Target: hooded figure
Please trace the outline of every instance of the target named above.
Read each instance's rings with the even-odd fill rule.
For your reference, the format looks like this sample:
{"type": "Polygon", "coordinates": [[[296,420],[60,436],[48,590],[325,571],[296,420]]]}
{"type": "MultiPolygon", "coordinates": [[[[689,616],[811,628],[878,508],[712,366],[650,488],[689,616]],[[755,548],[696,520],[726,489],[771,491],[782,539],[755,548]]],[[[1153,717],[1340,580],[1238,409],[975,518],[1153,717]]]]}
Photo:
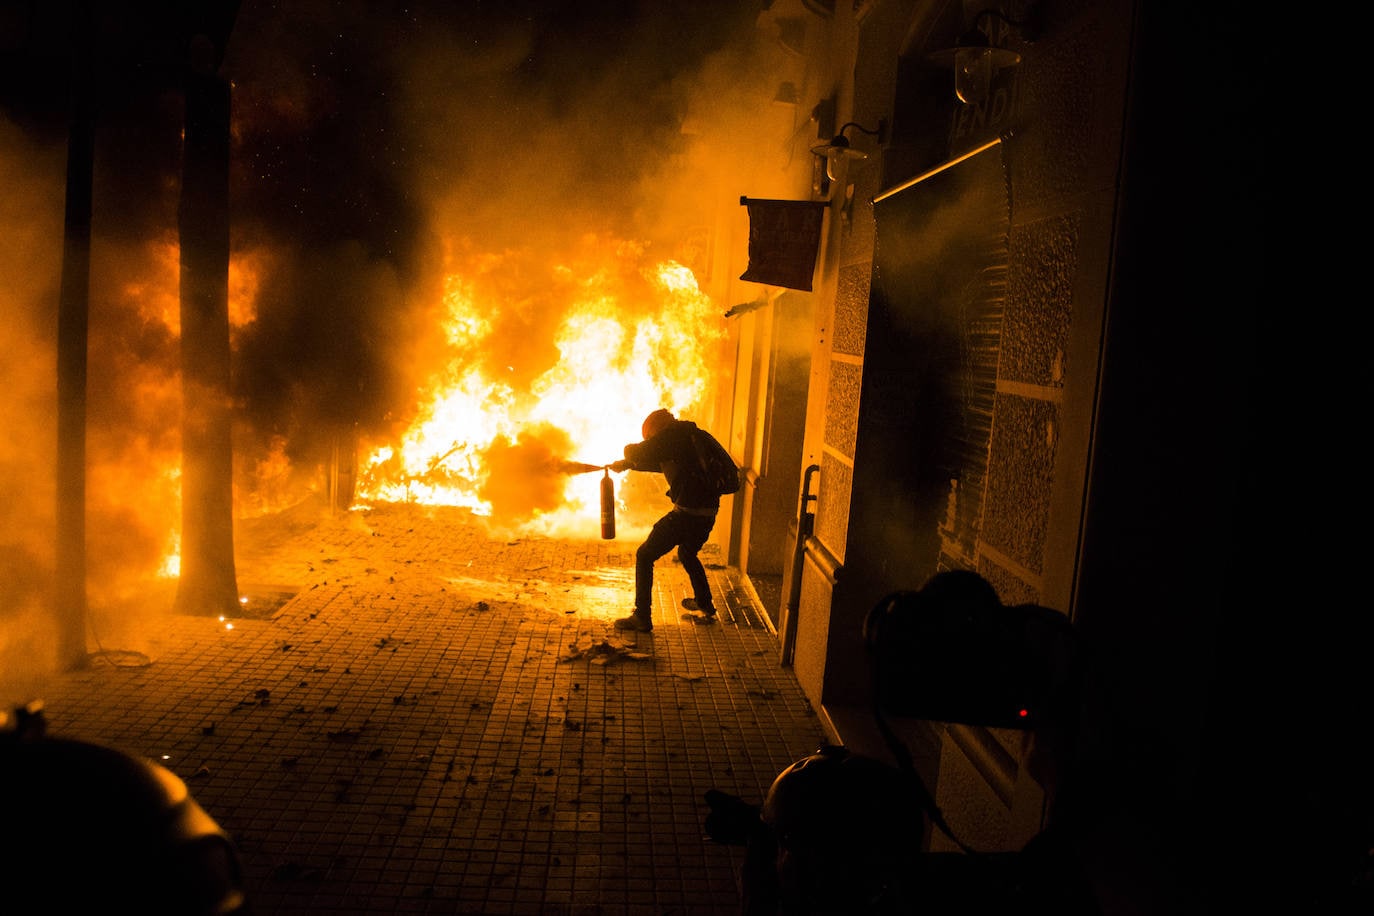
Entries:
{"type": "Polygon", "coordinates": [[[692,422],[678,419],[667,409],[658,409],[647,415],[642,426],[643,441],[624,446],[624,459],[611,465],[615,471],[633,470],[663,474],[668,484],[667,495],[674,507],[658,520],[636,553],[635,606],[632,614],[615,622],[616,628],[641,632],[652,631],[651,609],[654,563],[675,547],[693,590],[693,597],[682,600],[683,608],[701,614],[705,620],[713,620],[716,613],[704,567],[697,556],[714,526],[721,501],[702,468],[693,439],[694,435],[710,435],[692,422]]]}

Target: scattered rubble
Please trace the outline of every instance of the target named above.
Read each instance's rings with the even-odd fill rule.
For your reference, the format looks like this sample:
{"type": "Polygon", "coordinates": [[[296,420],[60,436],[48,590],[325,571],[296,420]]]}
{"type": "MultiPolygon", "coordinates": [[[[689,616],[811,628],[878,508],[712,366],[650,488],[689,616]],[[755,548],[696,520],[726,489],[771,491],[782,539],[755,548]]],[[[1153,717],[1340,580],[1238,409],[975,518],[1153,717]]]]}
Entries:
{"type": "Polygon", "coordinates": [[[623,643],[603,638],[599,639],[585,634],[571,644],[567,653],[561,656],[559,660],[567,662],[585,658],[593,664],[606,665],[622,658],[636,660],[652,658],[652,654],[637,650],[623,643]]]}
{"type": "Polygon", "coordinates": [[[298,880],[314,882],[322,881],[324,877],[324,872],[321,868],[303,866],[294,862],[288,862],[277,866],[271,873],[271,879],[276,880],[294,881],[298,880]]]}

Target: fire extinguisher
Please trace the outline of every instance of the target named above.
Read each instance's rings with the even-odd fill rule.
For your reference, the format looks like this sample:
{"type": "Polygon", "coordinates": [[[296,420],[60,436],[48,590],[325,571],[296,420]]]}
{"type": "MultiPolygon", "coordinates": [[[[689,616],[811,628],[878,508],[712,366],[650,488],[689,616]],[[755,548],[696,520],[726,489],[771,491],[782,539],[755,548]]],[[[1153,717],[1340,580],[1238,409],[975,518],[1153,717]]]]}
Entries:
{"type": "Polygon", "coordinates": [[[609,474],[609,466],[606,466],[600,487],[601,505],[601,539],[614,539],[616,535],[615,530],[615,504],[614,483],[609,474]]]}

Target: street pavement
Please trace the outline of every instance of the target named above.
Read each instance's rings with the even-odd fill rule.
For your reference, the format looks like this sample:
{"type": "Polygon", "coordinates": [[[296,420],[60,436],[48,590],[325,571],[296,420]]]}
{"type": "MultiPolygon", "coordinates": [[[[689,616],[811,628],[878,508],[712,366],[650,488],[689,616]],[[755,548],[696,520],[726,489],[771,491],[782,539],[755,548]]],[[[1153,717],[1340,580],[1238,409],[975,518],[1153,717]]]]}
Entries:
{"type": "Polygon", "coordinates": [[[51,734],[104,744],[156,760],[184,779],[196,800],[227,830],[238,847],[252,913],[710,914],[739,912],[740,847],[716,844],[704,835],[705,793],[712,788],[758,803],[779,771],[824,742],[823,730],[790,669],[779,664],[778,639],[751,588],[710,549],[704,554],[720,618],[711,625],[684,617],[679,601],[691,593],[685,574],[670,554],[656,568],[653,633],[620,633],[611,622],[631,610],[635,540],[498,535],[460,509],[394,505],[331,514],[312,504],[236,526],[237,580],[245,598],[242,617],[228,620],[165,612],[135,651],[106,636],[93,639],[88,664],[46,683],[42,699],[51,734]]]}

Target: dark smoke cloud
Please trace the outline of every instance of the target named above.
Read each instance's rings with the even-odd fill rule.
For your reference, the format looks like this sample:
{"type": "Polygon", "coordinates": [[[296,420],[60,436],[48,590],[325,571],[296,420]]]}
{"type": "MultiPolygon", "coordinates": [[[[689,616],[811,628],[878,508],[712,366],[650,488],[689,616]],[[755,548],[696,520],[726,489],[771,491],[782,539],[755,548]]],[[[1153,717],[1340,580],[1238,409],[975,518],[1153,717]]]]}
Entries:
{"type": "MultiPolygon", "coordinates": [[[[550,264],[588,232],[678,244],[687,227],[704,223],[713,203],[688,163],[693,118],[734,131],[734,94],[749,89],[763,65],[752,46],[762,0],[622,0],[380,4],[363,0],[184,4],[151,0],[98,3],[93,60],[99,82],[96,231],[105,238],[140,240],[175,232],[182,106],[179,71],[191,31],[232,23],[220,71],[233,84],[233,243],[238,253],[270,258],[273,274],[260,278],[254,321],[235,336],[236,390],[257,442],[285,436],[301,461],[328,448],[342,427],[372,434],[400,424],[420,379],[414,350],[432,324],[443,275],[465,251],[537,251],[550,264]]],[[[59,144],[73,69],[71,3],[2,0],[0,27],[0,106],[12,121],[59,144]]],[[[522,307],[507,313],[515,353],[492,352],[491,361],[531,373],[549,359],[543,266],[506,280],[522,307]]]]}
{"type": "MultiPolygon", "coordinates": [[[[258,266],[252,321],[235,329],[235,387],[249,456],[284,446],[287,459],[309,468],[345,434],[385,436],[404,427],[435,351],[444,275],[460,269],[505,304],[486,351],[473,357],[517,386],[539,375],[558,356],[551,345],[563,288],[576,280],[556,269],[581,251],[588,236],[636,239],[667,253],[712,216],[718,174],[703,170],[701,147],[729,148],[745,136],[772,61],[757,52],[755,22],[764,4],[736,0],[464,3],[270,2],[239,3],[220,71],[233,84],[232,235],[236,258],[258,266]]],[[[194,9],[230,10],[236,5],[125,1],[99,4],[95,60],[99,85],[94,226],[99,264],[92,283],[93,332],[115,334],[119,346],[96,343],[103,401],[95,404],[96,425],[140,412],[116,381],[176,362],[176,336],[129,309],[126,290],[146,290],[163,269],[136,246],[176,238],[182,106],[178,69],[194,9]]],[[[71,3],[4,0],[0,19],[0,106],[8,123],[60,155],[72,69],[71,3]]],[[[739,182],[730,193],[759,193],[748,159],[714,164],[739,182]]],[[[48,189],[53,206],[60,206],[61,184],[48,189]]]]}
{"type": "Polygon", "coordinates": [[[598,3],[245,3],[236,23],[222,71],[235,83],[235,243],[243,248],[270,248],[277,271],[260,290],[257,322],[243,330],[236,355],[244,408],[266,435],[285,435],[300,462],[323,450],[342,427],[381,437],[404,426],[428,361],[418,357],[436,328],[443,273],[458,269],[480,272],[484,252],[500,253],[503,274],[482,276],[484,291],[507,303],[483,360],[515,385],[538,375],[556,358],[550,335],[558,320],[553,263],[590,231],[645,238],[660,230],[643,220],[642,188],[666,162],[683,153],[692,82],[683,79],[707,58],[752,31],[758,5],[735,2],[640,2],[598,3]]]}
{"type": "MultiPolygon", "coordinates": [[[[597,255],[630,276],[637,251],[676,259],[708,274],[709,228],[737,195],[789,196],[777,178],[792,152],[749,140],[807,130],[806,114],[770,105],[780,70],[795,64],[759,25],[763,0],[646,0],[375,3],[356,0],[205,2],[118,0],[89,4],[98,17],[92,55],[73,55],[73,0],[0,0],[0,230],[0,308],[4,309],[3,503],[7,522],[0,558],[6,584],[0,611],[0,659],[42,654],[14,640],[37,629],[10,622],[45,605],[54,542],[55,346],[71,75],[79,62],[95,69],[98,87],[91,288],[88,519],[95,624],[109,628],[108,596],[147,606],[147,581],[179,526],[177,469],[180,423],[176,233],[187,35],[235,13],[220,71],[233,84],[232,243],[247,315],[233,316],[236,505],[277,508],[309,489],[339,439],[355,434],[383,441],[407,428],[431,370],[448,360],[440,322],[447,278],[459,274],[490,311],[495,331],[480,351],[461,354],[471,365],[520,389],[554,365],[560,313],[597,255]]],[[[487,495],[515,520],[546,507],[565,471],[549,463],[571,448],[559,430],[537,427],[489,445],[487,495]]],[[[630,303],[642,296],[627,282],[619,290],[630,303]]],[[[639,428],[636,416],[625,418],[627,442],[639,428]]],[[[623,488],[659,486],[632,476],[623,488]]],[[[618,455],[576,455],[600,462],[618,455]]]]}

